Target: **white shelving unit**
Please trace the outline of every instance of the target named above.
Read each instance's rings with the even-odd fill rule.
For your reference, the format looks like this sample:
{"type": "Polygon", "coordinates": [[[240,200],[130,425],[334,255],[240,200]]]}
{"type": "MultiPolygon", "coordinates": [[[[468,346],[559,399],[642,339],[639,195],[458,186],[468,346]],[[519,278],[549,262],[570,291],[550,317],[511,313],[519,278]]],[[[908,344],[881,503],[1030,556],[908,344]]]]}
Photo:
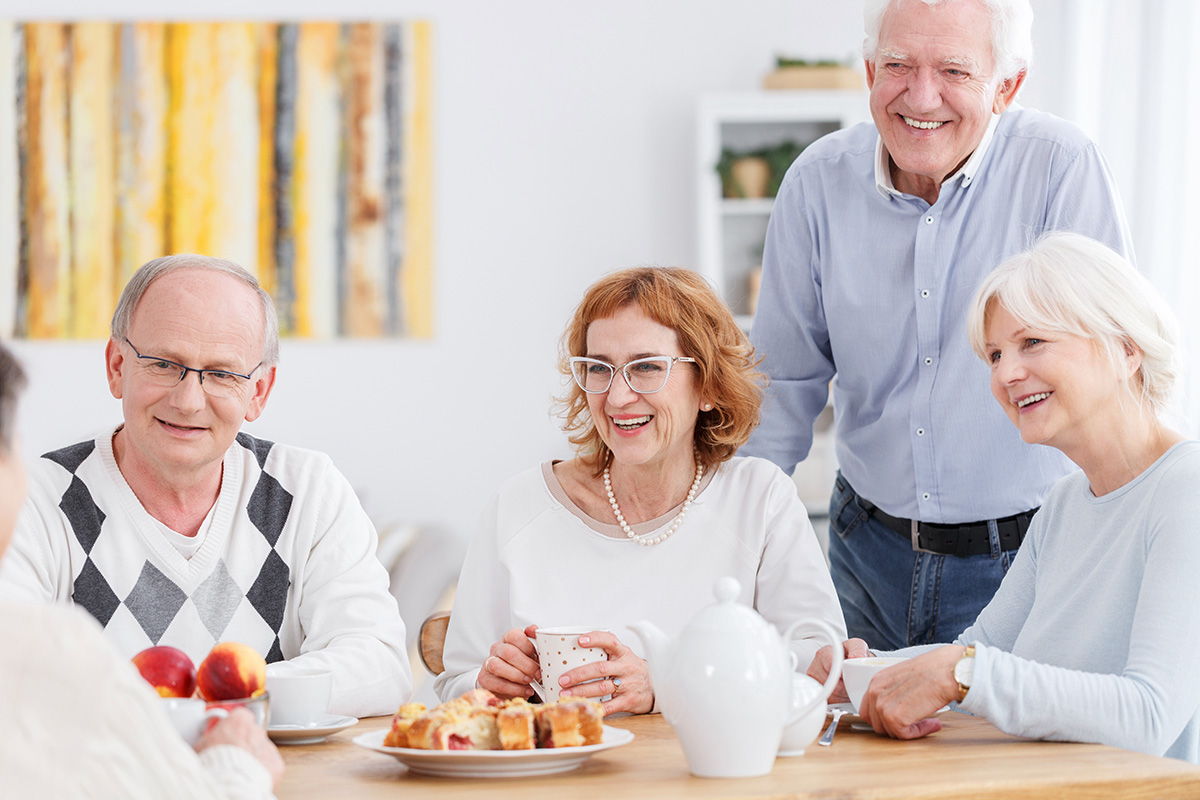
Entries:
{"type": "Polygon", "coordinates": [[[742,152],[792,141],[805,146],[832,131],[870,118],[866,90],[777,90],[729,94],[712,94],[701,98],[698,116],[698,191],[699,271],[712,281],[744,328],[750,328],[748,274],[761,263],[763,242],[774,199],[722,199],[720,180],[715,168],[724,147],[742,152]]]}
{"type": "MultiPolygon", "coordinates": [[[[699,271],[713,283],[746,332],[751,328],[748,276],[761,262],[763,244],[774,199],[724,199],[716,168],[723,148],[746,152],[792,140],[805,147],[825,134],[870,118],[867,90],[779,90],[703,96],[698,113],[698,193],[699,271]]],[[[814,442],[808,458],[797,466],[793,478],[817,530],[819,540],[827,553],[828,531],[828,502],[837,468],[833,445],[833,408],[828,406],[814,425],[814,442]]]]}

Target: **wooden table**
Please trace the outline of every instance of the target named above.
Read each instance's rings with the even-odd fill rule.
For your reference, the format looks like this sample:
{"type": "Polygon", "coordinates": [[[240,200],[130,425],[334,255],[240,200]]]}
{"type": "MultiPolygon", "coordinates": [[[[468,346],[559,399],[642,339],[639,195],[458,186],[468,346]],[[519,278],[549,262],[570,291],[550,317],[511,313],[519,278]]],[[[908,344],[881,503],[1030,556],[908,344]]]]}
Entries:
{"type": "Polygon", "coordinates": [[[811,746],[802,757],[778,758],[770,776],[747,779],[707,779],[690,776],[681,747],[669,724],[659,714],[610,720],[608,724],[635,732],[632,744],[596,754],[577,771],[544,777],[487,780],[432,778],[410,774],[396,759],[351,744],[353,736],[388,726],[389,718],[370,718],[318,745],[281,747],[288,768],[276,791],[279,800],[310,798],[390,798],[451,800],[458,797],[562,800],[579,796],[679,798],[923,798],[1019,798],[1023,800],[1077,798],[1200,798],[1200,766],[1097,745],[1029,741],[1010,737],[985,721],[949,711],[941,716],[945,729],[920,741],[903,742],[852,729],[842,721],[832,747],[811,746]]]}

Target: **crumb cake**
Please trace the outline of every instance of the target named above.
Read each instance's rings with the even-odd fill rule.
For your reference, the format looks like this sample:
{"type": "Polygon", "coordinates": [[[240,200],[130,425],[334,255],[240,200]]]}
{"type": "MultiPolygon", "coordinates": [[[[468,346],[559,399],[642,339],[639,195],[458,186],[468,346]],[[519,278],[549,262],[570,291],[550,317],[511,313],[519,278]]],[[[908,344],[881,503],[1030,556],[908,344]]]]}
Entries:
{"type": "Polygon", "coordinates": [[[534,707],[522,698],[514,698],[503,705],[497,715],[497,725],[501,748],[505,750],[515,750],[534,749],[536,745],[536,733],[534,719],[534,707]]]}
{"type": "Polygon", "coordinates": [[[553,703],[543,705],[535,712],[538,740],[538,746],[546,748],[581,746],[601,743],[603,736],[602,720],[603,716],[601,704],[595,700],[582,698],[565,698],[553,703]]]}
{"type": "Polygon", "coordinates": [[[408,703],[401,706],[393,716],[391,728],[384,740],[384,745],[391,747],[408,747],[408,731],[415,720],[427,710],[425,705],[420,703],[408,703]]]}
{"type": "Polygon", "coordinates": [[[417,703],[403,704],[393,717],[392,726],[384,741],[385,746],[432,750],[525,750],[537,748],[580,746],[600,743],[603,739],[602,706],[595,700],[580,698],[565,698],[543,705],[532,705],[520,697],[503,702],[488,690],[476,689],[429,710],[417,703]]]}

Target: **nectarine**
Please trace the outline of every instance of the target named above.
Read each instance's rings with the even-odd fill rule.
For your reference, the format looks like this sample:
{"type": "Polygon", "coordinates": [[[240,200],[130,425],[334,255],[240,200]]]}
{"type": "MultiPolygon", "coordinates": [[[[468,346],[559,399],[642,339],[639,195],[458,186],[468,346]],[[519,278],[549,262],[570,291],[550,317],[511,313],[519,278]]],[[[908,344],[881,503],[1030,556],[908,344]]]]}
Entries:
{"type": "Polygon", "coordinates": [[[196,670],[193,663],[186,653],[176,648],[168,646],[154,646],[138,652],[131,660],[142,676],[155,688],[161,697],[191,697],[196,689],[196,670]]]}
{"type": "Polygon", "coordinates": [[[197,685],[202,696],[209,701],[238,699],[257,696],[265,690],[265,659],[250,646],[235,642],[221,642],[212,648],[197,670],[197,685]]]}

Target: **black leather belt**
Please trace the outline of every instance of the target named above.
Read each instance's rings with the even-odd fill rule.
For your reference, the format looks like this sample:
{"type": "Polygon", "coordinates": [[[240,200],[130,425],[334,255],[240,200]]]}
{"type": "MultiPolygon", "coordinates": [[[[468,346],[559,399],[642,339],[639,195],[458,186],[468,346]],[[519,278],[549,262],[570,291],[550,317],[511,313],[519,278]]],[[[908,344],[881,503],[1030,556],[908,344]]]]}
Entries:
{"type": "MultiPolygon", "coordinates": [[[[965,556],[986,554],[992,552],[987,521],[957,524],[938,524],[894,517],[886,513],[856,493],[859,502],[868,514],[911,542],[914,551],[945,555],[965,556]]],[[[1028,529],[1031,520],[1038,508],[1012,516],[995,520],[998,528],[1001,551],[1012,551],[1018,549],[1028,529]]]]}

